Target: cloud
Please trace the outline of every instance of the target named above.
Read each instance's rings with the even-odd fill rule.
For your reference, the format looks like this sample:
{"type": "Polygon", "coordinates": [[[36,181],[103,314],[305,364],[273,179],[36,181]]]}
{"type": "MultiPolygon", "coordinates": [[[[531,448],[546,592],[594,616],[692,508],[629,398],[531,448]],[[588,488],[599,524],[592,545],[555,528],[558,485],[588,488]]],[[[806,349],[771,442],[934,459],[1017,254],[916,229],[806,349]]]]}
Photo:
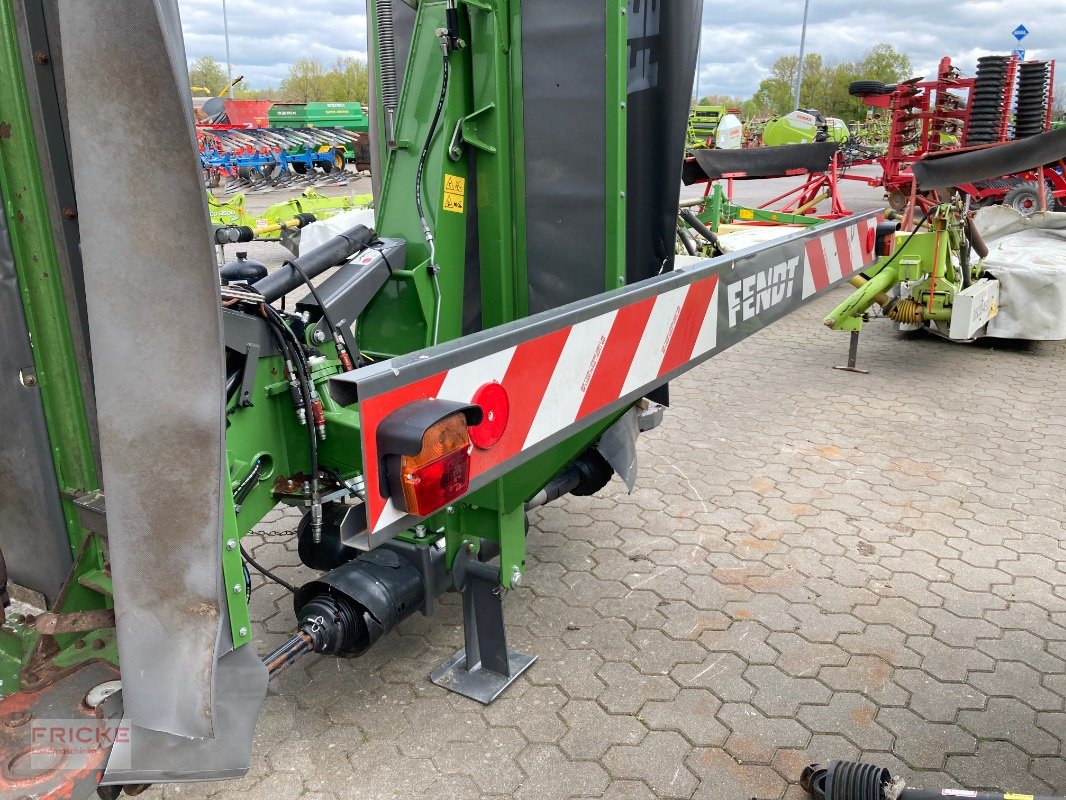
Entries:
{"type": "MultiPolygon", "coordinates": [[[[1017,45],[1010,32],[1021,23],[1031,31],[1023,44],[1030,58],[1055,58],[1066,35],[1066,0],[1033,0],[1027,3],[1010,3],[999,0],[880,0],[811,0],[806,47],[832,61],[855,60],[876,43],[887,42],[910,56],[917,74],[932,75],[940,58],[948,54],[965,73],[972,75],[979,55],[1007,52],[1017,45]]],[[[361,0],[275,0],[271,4],[252,0],[227,0],[231,55],[235,73],[244,74],[253,86],[275,86],[287,73],[289,64],[300,57],[317,57],[328,63],[338,56],[366,57],[367,41],[365,5],[361,0]]],[[[701,94],[751,95],[777,58],[798,52],[804,0],[704,0],[699,88],[701,94]]],[[[187,54],[192,59],[208,53],[224,62],[225,58],[221,0],[179,0],[187,54]]]]}
{"type": "MultiPolygon", "coordinates": [[[[230,51],[234,74],[243,74],[251,86],[259,88],[277,85],[287,75],[290,63],[300,58],[316,57],[327,64],[342,56],[367,59],[367,28],[363,2],[332,0],[277,0],[271,4],[255,0],[225,0],[229,29],[230,51]]],[[[226,51],[222,7],[222,0],[179,0],[186,53],[190,60],[208,53],[224,64],[226,51]]]]}

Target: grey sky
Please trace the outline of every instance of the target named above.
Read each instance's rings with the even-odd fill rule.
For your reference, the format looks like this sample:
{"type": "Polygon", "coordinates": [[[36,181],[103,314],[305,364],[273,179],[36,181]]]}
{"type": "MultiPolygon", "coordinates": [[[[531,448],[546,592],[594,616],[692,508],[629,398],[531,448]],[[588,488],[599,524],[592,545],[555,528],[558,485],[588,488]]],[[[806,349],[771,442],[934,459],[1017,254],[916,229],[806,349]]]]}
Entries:
{"type": "MultiPolygon", "coordinates": [[[[950,55],[963,70],[972,73],[977,57],[990,52],[1008,52],[1016,43],[1010,32],[1021,23],[1032,32],[1022,43],[1030,59],[1066,56],[1066,0],[873,0],[812,0],[807,48],[834,60],[853,60],[877,42],[889,42],[910,55],[918,74],[931,74],[942,55],[950,55]]],[[[340,54],[366,58],[365,6],[363,0],[272,0],[228,0],[231,50],[235,73],[242,73],[256,86],[276,85],[286,74],[289,62],[304,56],[316,56],[328,63],[340,54]]],[[[798,51],[803,0],[705,0],[700,78],[700,94],[751,95],[777,57],[798,51]]],[[[209,53],[224,61],[221,0],[179,0],[189,58],[209,53]]]]}

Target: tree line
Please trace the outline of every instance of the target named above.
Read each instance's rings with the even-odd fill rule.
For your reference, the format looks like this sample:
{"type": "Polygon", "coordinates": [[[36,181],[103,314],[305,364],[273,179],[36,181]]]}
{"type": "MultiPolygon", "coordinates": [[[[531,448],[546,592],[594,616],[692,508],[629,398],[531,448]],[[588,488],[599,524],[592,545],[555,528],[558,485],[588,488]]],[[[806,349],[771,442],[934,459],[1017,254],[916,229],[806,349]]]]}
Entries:
{"type": "MultiPolygon", "coordinates": [[[[302,58],[291,64],[287,75],[276,88],[272,87],[255,88],[245,79],[234,87],[234,97],[241,99],[286,100],[301,102],[349,102],[356,101],[366,104],[368,97],[368,71],[365,61],[350,57],[339,57],[327,66],[317,58],[302,58]]],[[[199,94],[203,88],[213,95],[224,93],[228,83],[225,65],[209,54],[189,62],[189,77],[194,93],[199,94]]]]}
{"type": "MultiPolygon", "coordinates": [[[[858,98],[851,97],[848,93],[849,83],[859,80],[879,81],[889,84],[913,77],[910,58],[886,42],[874,46],[861,58],[855,61],[835,61],[817,53],[809,53],[804,57],[803,80],[800,98],[800,108],[815,109],[826,115],[847,120],[860,120],[865,118],[867,109],[858,98]]],[[[777,59],[772,66],[769,75],[761,81],[755,93],[749,98],[710,95],[700,99],[701,104],[720,105],[741,109],[743,119],[757,119],[786,114],[793,110],[794,87],[799,59],[797,55],[786,55],[777,59]]]]}

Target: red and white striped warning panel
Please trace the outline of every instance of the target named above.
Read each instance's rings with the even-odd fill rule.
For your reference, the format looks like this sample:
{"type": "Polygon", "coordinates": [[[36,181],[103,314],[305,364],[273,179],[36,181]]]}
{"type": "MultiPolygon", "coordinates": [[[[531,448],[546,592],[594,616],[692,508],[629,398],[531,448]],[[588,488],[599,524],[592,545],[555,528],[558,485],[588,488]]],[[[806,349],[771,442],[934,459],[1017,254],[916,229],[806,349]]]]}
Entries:
{"type": "Polygon", "coordinates": [[[335,379],[335,396],[359,399],[367,495],[368,547],[417,522],[380,491],[376,434],[379,423],[393,411],[414,400],[434,398],[471,404],[479,389],[494,382],[503,388],[510,406],[502,436],[488,448],[474,447],[471,457],[471,491],[598,420],[627,406],[654,388],[775,321],[872,262],[875,212],[819,226],[762,248],[710,260],[656,278],[440,346],[366,367],[335,379]]]}

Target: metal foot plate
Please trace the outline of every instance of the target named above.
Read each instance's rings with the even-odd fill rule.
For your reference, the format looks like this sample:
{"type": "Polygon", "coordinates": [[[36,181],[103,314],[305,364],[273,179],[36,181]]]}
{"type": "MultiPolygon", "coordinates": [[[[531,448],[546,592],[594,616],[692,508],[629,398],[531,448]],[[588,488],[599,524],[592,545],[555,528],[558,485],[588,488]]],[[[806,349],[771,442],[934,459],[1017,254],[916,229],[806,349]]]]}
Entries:
{"type": "Polygon", "coordinates": [[[472,670],[467,670],[466,659],[466,648],[460,650],[431,673],[430,678],[433,683],[444,688],[485,704],[491,703],[524,671],[536,661],[537,657],[514,651],[507,651],[509,675],[503,675],[479,665],[472,670]]]}

